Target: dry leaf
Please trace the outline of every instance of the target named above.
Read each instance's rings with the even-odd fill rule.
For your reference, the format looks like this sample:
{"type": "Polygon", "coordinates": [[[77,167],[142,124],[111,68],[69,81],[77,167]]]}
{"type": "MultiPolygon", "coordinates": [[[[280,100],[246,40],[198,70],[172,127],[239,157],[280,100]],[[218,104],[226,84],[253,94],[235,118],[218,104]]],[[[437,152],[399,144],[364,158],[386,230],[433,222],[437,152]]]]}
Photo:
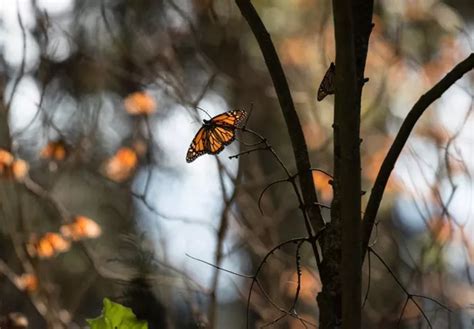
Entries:
{"type": "Polygon", "coordinates": [[[14,177],[17,181],[21,181],[28,175],[29,167],[28,163],[25,161],[20,159],[16,159],[11,166],[12,173],[14,177]]]}
{"type": "Polygon", "coordinates": [[[56,254],[68,251],[70,248],[70,242],[63,238],[60,234],[49,232],[42,237],[37,241],[27,245],[27,249],[31,256],[36,256],[42,258],[50,258],[56,255],[56,254]]]}
{"type": "Polygon", "coordinates": [[[315,185],[317,189],[320,194],[322,200],[329,201],[332,199],[333,195],[333,191],[332,187],[329,183],[330,179],[327,175],[318,171],[313,171],[313,180],[315,185]]]}
{"type": "Polygon", "coordinates": [[[138,160],[137,156],[134,150],[127,147],[123,147],[118,150],[116,154],[106,162],[105,167],[105,173],[108,178],[117,182],[121,182],[125,180],[130,177],[134,170],[137,164],[138,160]]]}
{"type": "Polygon", "coordinates": [[[6,150],[2,149],[0,149],[0,165],[4,165],[8,166],[12,164],[14,159],[14,157],[11,153],[6,150]]]}
{"type": "Polygon", "coordinates": [[[0,176],[6,176],[8,175],[9,169],[14,160],[14,156],[9,152],[3,149],[0,149],[0,176]]]}
{"type": "Polygon", "coordinates": [[[64,142],[60,140],[61,141],[52,141],[47,144],[41,151],[40,156],[45,159],[49,159],[59,161],[65,160],[67,152],[66,151],[66,147],[64,142]]]}
{"type": "Polygon", "coordinates": [[[150,95],[145,92],[135,92],[126,97],[124,101],[125,110],[132,115],[147,115],[155,112],[156,108],[156,103],[150,95]]]}
{"type": "Polygon", "coordinates": [[[38,288],[38,279],[35,274],[25,273],[23,274],[17,278],[17,284],[21,289],[30,293],[36,292],[38,288]]]}
{"type": "Polygon", "coordinates": [[[86,238],[96,238],[100,236],[102,232],[101,228],[96,222],[89,218],[84,216],[77,216],[72,223],[61,226],[60,231],[63,236],[67,238],[71,239],[75,241],[80,240],[86,238]]]}

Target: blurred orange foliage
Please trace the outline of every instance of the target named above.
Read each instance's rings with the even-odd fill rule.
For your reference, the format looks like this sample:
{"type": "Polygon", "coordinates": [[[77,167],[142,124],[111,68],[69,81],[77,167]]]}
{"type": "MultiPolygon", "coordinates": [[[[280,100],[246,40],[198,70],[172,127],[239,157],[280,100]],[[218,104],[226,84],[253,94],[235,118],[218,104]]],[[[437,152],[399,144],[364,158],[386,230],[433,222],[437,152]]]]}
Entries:
{"type": "Polygon", "coordinates": [[[100,236],[102,232],[101,228],[96,222],[89,218],[84,216],[76,216],[72,223],[61,226],[60,231],[63,237],[71,239],[77,241],[86,238],[96,238],[100,236]]]}
{"type": "Polygon", "coordinates": [[[332,200],[333,195],[333,191],[332,186],[328,183],[331,179],[325,174],[317,171],[313,171],[313,180],[317,190],[318,191],[320,195],[322,200],[328,201],[332,200]]]}
{"type": "Polygon", "coordinates": [[[17,181],[21,181],[28,175],[29,167],[28,163],[24,160],[15,158],[11,153],[3,149],[0,149],[0,177],[7,178],[13,178],[17,180],[17,181]]]}
{"type": "Polygon", "coordinates": [[[307,38],[299,37],[289,37],[282,41],[279,48],[281,55],[282,62],[286,64],[298,66],[308,66],[308,63],[311,63],[317,61],[316,51],[314,47],[313,40],[307,38]]]}
{"type": "Polygon", "coordinates": [[[28,292],[29,293],[33,293],[37,291],[38,287],[38,279],[36,275],[27,273],[23,274],[17,278],[17,285],[23,290],[28,292]]]}
{"type": "MultiPolygon", "coordinates": [[[[363,176],[368,179],[372,184],[375,180],[387,153],[391,142],[387,138],[381,137],[382,139],[383,145],[379,146],[374,150],[368,150],[363,157],[362,160],[363,176]]],[[[400,187],[392,174],[389,179],[386,186],[386,192],[392,193],[398,191],[400,187]]]]}
{"type": "Polygon", "coordinates": [[[14,160],[14,159],[13,155],[9,152],[3,149],[0,149],[0,177],[4,177],[7,176],[10,170],[9,170],[14,160]]]}
{"type": "MultiPolygon", "coordinates": [[[[299,295],[299,299],[304,302],[310,304],[315,302],[314,298],[321,289],[322,287],[320,279],[311,272],[304,268],[303,268],[301,272],[301,282],[299,295]]],[[[288,296],[294,296],[296,291],[298,280],[297,273],[293,270],[286,272],[282,277],[284,278],[282,282],[285,286],[285,289],[288,296]]]]}
{"type": "Polygon", "coordinates": [[[117,182],[121,182],[127,180],[133,172],[137,164],[138,160],[137,155],[133,149],[126,147],[122,147],[117,151],[115,155],[106,162],[105,167],[105,173],[108,178],[117,182]]]}
{"type": "Polygon", "coordinates": [[[428,227],[432,234],[434,240],[441,245],[443,245],[451,239],[453,235],[453,226],[451,221],[446,219],[440,218],[437,218],[430,220],[428,224],[428,227]]]}
{"type": "Polygon", "coordinates": [[[307,137],[307,145],[310,150],[317,150],[325,144],[327,140],[327,134],[325,130],[319,123],[313,122],[307,123],[302,121],[302,127],[305,137],[307,137]]]}
{"type": "Polygon", "coordinates": [[[19,159],[18,159],[13,162],[11,168],[13,176],[17,181],[21,181],[28,175],[29,167],[28,163],[26,161],[19,159]]]}
{"type": "Polygon", "coordinates": [[[62,237],[59,233],[48,232],[39,239],[28,244],[27,247],[28,252],[32,257],[36,256],[40,258],[50,258],[60,253],[67,252],[70,248],[70,242],[62,237]]]}
{"type": "Polygon", "coordinates": [[[125,110],[132,115],[147,115],[153,113],[156,109],[156,103],[154,99],[150,95],[145,92],[135,92],[126,97],[124,101],[125,110]]]}
{"type": "Polygon", "coordinates": [[[441,146],[446,144],[449,140],[450,136],[446,129],[444,127],[437,123],[430,122],[430,123],[422,126],[418,129],[416,131],[417,135],[429,138],[431,140],[437,145],[441,146]]]}
{"type": "Polygon", "coordinates": [[[60,227],[60,233],[49,232],[37,239],[34,235],[30,240],[30,241],[26,246],[27,250],[31,257],[50,258],[60,253],[68,251],[71,246],[71,241],[76,241],[88,238],[96,238],[100,236],[102,232],[102,230],[98,224],[90,218],[83,216],[76,216],[73,221],[60,227]]]}
{"type": "Polygon", "coordinates": [[[64,160],[66,156],[66,149],[65,144],[64,142],[60,140],[61,141],[52,141],[47,144],[41,151],[40,156],[45,159],[49,159],[53,160],[60,161],[64,160]]]}
{"type": "Polygon", "coordinates": [[[397,57],[395,51],[394,46],[385,39],[381,37],[376,38],[371,38],[371,45],[372,51],[368,53],[367,58],[367,65],[370,70],[376,71],[382,68],[386,68],[388,63],[389,66],[397,61],[397,57]]]}
{"type": "Polygon", "coordinates": [[[411,323],[416,323],[418,318],[422,316],[420,311],[418,307],[413,303],[413,300],[409,300],[405,308],[402,318],[406,321],[413,322],[411,323]]]}
{"type": "Polygon", "coordinates": [[[0,171],[2,167],[3,166],[7,166],[11,165],[14,159],[14,157],[11,153],[6,150],[2,149],[0,149],[0,171]]]}

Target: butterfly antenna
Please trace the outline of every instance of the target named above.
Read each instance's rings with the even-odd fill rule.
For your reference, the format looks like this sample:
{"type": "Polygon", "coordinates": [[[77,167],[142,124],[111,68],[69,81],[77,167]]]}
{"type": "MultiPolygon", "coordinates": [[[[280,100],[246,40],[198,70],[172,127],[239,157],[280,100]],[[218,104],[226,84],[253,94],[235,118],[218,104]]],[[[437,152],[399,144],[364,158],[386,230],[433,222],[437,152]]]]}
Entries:
{"type": "Polygon", "coordinates": [[[198,106],[196,106],[196,110],[197,109],[207,114],[209,117],[210,118],[212,119],[212,116],[205,110],[198,106]]]}

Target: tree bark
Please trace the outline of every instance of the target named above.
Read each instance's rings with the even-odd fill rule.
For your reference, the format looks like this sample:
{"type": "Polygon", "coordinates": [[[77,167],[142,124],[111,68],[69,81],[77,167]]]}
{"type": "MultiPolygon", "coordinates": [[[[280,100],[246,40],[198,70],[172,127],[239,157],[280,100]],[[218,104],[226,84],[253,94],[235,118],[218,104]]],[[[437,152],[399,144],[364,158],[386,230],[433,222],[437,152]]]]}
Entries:
{"type": "Polygon", "coordinates": [[[357,0],[333,0],[333,6],[336,48],[335,108],[334,121],[334,196],[331,215],[331,223],[339,233],[341,241],[340,246],[340,295],[335,298],[340,301],[341,310],[336,310],[336,315],[341,314],[342,328],[353,329],[361,328],[361,243],[362,239],[361,222],[361,175],[360,152],[360,117],[361,99],[364,77],[364,71],[371,27],[372,9],[372,2],[357,0]]]}

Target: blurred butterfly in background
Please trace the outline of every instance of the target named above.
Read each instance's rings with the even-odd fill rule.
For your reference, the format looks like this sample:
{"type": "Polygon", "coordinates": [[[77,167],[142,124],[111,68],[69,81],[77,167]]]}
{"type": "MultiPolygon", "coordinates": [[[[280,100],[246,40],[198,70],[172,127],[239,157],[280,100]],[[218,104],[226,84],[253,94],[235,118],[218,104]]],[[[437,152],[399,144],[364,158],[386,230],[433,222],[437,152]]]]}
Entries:
{"type": "Polygon", "coordinates": [[[247,112],[243,110],[233,110],[215,116],[209,120],[203,120],[203,125],[196,134],[187,152],[186,161],[190,163],[203,154],[218,154],[223,150],[225,146],[230,144],[235,138],[235,130],[240,127],[247,117],[247,112]]]}
{"type": "Polygon", "coordinates": [[[317,96],[317,100],[320,101],[324,99],[327,95],[330,95],[335,93],[335,65],[332,61],[322,80],[318,90],[317,96]]]}

